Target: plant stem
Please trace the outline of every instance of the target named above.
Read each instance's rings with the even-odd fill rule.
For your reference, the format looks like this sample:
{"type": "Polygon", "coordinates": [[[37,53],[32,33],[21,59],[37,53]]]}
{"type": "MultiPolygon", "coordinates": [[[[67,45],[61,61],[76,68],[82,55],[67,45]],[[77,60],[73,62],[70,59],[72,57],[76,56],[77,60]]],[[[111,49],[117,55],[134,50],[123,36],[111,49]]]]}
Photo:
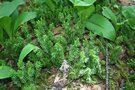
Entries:
{"type": "Polygon", "coordinates": [[[108,46],[106,44],[106,90],[108,90],[109,86],[108,85],[109,80],[108,82],[108,73],[109,75],[108,66],[108,46]]]}

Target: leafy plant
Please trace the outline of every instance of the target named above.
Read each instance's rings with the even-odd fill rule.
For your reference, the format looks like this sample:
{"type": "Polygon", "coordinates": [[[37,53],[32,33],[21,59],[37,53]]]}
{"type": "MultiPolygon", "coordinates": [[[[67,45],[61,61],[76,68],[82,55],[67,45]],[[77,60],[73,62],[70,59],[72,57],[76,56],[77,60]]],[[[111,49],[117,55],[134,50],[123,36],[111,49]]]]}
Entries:
{"type": "Polygon", "coordinates": [[[107,17],[107,19],[102,16],[97,14],[93,14],[93,13],[95,10],[95,8],[93,4],[96,0],[83,0],[85,1],[79,0],[70,0],[78,11],[78,14],[82,20],[82,21],[86,22],[86,26],[88,29],[93,31],[94,33],[99,35],[112,41],[114,41],[115,37],[116,37],[116,33],[114,28],[112,24],[111,24],[108,19],[109,19],[111,20],[112,20],[112,21],[116,28],[118,28],[117,24],[117,20],[115,15],[114,14],[109,8],[105,7],[103,9],[103,15],[107,17]],[[108,29],[109,26],[109,31],[108,29]],[[97,19],[98,17],[98,21],[97,19]]]}
{"type": "Polygon", "coordinates": [[[111,47],[108,47],[111,49],[110,54],[110,62],[109,60],[110,64],[114,64],[118,63],[118,62],[120,59],[120,55],[122,54],[122,50],[123,50],[121,46],[115,46],[114,48],[113,44],[111,47]],[[111,54],[112,53],[114,54],[111,54]]]}
{"type": "MultiPolygon", "coordinates": [[[[5,17],[0,20],[1,24],[2,22],[1,28],[4,29],[10,38],[14,38],[13,37],[16,33],[16,32],[20,26],[21,25],[26,22],[30,20],[31,19],[35,18],[36,17],[36,13],[32,12],[23,12],[23,13],[19,15],[14,23],[11,22],[13,22],[12,19],[14,18],[9,17],[5,17]]],[[[3,36],[2,34],[1,36],[3,36]]]]}
{"type": "Polygon", "coordinates": [[[116,33],[114,28],[112,24],[108,21],[109,20],[104,17],[98,14],[93,14],[91,18],[90,18],[86,24],[86,26],[88,29],[93,31],[94,33],[99,35],[112,41],[114,41],[116,37],[116,33]]]}
{"type": "Polygon", "coordinates": [[[113,22],[113,23],[116,27],[117,21],[117,19],[115,14],[113,13],[111,9],[107,7],[103,7],[102,10],[103,8],[102,14],[113,22]]]}
{"type": "Polygon", "coordinates": [[[24,1],[22,0],[15,0],[11,2],[5,2],[0,5],[0,18],[2,18],[6,16],[10,16],[17,8],[19,5],[24,4],[24,1]]]}
{"type": "Polygon", "coordinates": [[[82,77],[82,80],[87,83],[92,83],[96,82],[92,79],[92,76],[97,74],[100,75],[101,71],[101,67],[99,61],[99,57],[95,54],[97,53],[96,50],[97,52],[96,48],[93,48],[94,42],[92,41],[92,37],[91,39],[91,43],[88,42],[90,41],[84,40],[83,44],[84,46],[84,48],[81,48],[81,46],[79,50],[78,46],[79,47],[79,43],[78,39],[77,42],[76,40],[73,47],[72,45],[69,51],[69,59],[71,63],[72,66],[69,76],[71,79],[75,79],[79,77],[82,77]]]}
{"type": "Polygon", "coordinates": [[[7,66],[0,66],[0,73],[1,71],[0,75],[0,79],[3,79],[12,77],[12,76],[15,72],[11,67],[7,66]]]}
{"type": "Polygon", "coordinates": [[[68,0],[73,3],[74,7],[76,8],[78,12],[77,12],[82,21],[85,22],[91,15],[95,10],[95,8],[93,4],[96,0],[68,0]]]}
{"type": "Polygon", "coordinates": [[[83,22],[84,22],[92,15],[95,10],[95,9],[94,5],[90,5],[92,6],[82,6],[84,7],[80,6],[76,6],[76,8],[78,11],[78,15],[83,22]]]}
{"type": "Polygon", "coordinates": [[[56,43],[52,49],[51,54],[51,59],[54,66],[59,66],[65,58],[64,53],[63,47],[60,45],[62,44],[56,43]]]}
{"type": "MultiPolygon", "coordinates": [[[[4,32],[6,32],[10,39],[14,37],[12,36],[15,36],[17,30],[19,29],[20,25],[21,25],[30,20],[36,17],[36,13],[34,12],[24,12],[19,15],[15,16],[14,15],[16,14],[13,14],[13,16],[9,16],[14,12],[15,13],[14,11],[15,11],[18,5],[23,4],[22,2],[24,1],[20,0],[16,0],[12,2],[7,2],[10,4],[15,8],[11,8],[13,10],[11,10],[12,12],[3,14],[2,16],[1,14],[0,23],[2,23],[0,26],[0,30],[1,28],[0,33],[0,38],[3,42],[4,37],[3,39],[4,32]],[[15,17],[17,18],[15,19],[14,17],[15,17]]],[[[10,8],[7,4],[5,4],[5,3],[1,5],[2,10],[0,10],[1,12],[0,13],[4,12],[6,10],[3,10],[3,8],[9,10],[8,8],[10,8]]]]}
{"type": "Polygon", "coordinates": [[[101,8],[104,10],[102,12],[103,16],[104,16],[110,20],[114,26],[116,31],[116,32],[120,29],[120,25],[121,26],[128,21],[126,20],[125,20],[118,22],[118,21],[120,17],[118,19],[118,15],[117,17],[114,12],[109,8],[105,6],[101,8]]]}
{"type": "Polygon", "coordinates": [[[25,46],[22,50],[20,54],[18,62],[18,66],[19,68],[23,67],[23,60],[31,51],[36,50],[36,52],[39,48],[37,46],[30,44],[29,44],[25,46]]]}
{"type": "Polygon", "coordinates": [[[35,79],[39,77],[40,76],[39,71],[40,73],[41,67],[42,65],[40,61],[36,61],[33,63],[29,61],[26,63],[23,61],[26,56],[31,52],[34,51],[34,52],[38,52],[39,50],[40,49],[36,46],[32,44],[29,44],[25,46],[22,50],[19,57],[18,64],[18,69],[17,71],[10,67],[5,65],[1,66],[0,67],[0,79],[8,78],[12,78],[14,84],[15,84],[19,87],[23,87],[21,88],[25,90],[27,88],[29,90],[30,88],[34,88],[34,89],[37,87],[33,86],[33,83],[36,84],[32,81],[35,79]],[[30,86],[26,86],[28,85],[26,83],[32,84],[30,86]]]}
{"type": "Polygon", "coordinates": [[[135,29],[135,20],[134,22],[135,16],[134,14],[135,10],[135,6],[134,5],[132,6],[123,6],[122,9],[122,13],[124,16],[128,21],[128,23],[132,29],[135,29]]]}
{"type": "Polygon", "coordinates": [[[135,89],[135,85],[134,87],[135,83],[133,82],[128,82],[127,80],[125,90],[134,90],[135,89]]]}
{"type": "Polygon", "coordinates": [[[70,46],[68,59],[69,59],[70,62],[73,62],[71,64],[76,60],[78,59],[79,52],[79,48],[77,47],[80,47],[80,43],[79,39],[80,38],[76,39],[72,45],[70,46]]]}
{"type": "MultiPolygon", "coordinates": [[[[35,50],[40,49],[38,47],[31,44],[29,44],[25,46],[21,52],[20,57],[19,55],[18,66],[20,69],[23,65],[21,64],[23,64],[23,60],[26,56],[27,55],[32,51],[35,50]]],[[[12,77],[12,76],[15,72],[11,67],[7,66],[0,66],[0,71],[3,73],[0,73],[0,79],[11,77],[12,77]]]]}

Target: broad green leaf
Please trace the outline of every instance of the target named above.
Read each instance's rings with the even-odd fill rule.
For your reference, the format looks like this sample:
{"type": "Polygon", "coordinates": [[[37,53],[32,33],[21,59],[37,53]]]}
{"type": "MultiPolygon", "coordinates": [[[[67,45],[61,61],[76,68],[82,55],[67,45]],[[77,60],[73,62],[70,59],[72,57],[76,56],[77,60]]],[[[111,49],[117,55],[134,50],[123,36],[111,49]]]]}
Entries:
{"type": "Polygon", "coordinates": [[[16,18],[18,17],[19,13],[18,9],[16,9],[12,14],[11,16],[13,24],[14,23],[15,23],[16,18]]]}
{"type": "Polygon", "coordinates": [[[68,0],[72,2],[74,6],[88,6],[93,5],[93,3],[97,0],[68,0]]]}
{"type": "Polygon", "coordinates": [[[14,73],[15,72],[11,67],[7,66],[0,66],[0,79],[3,79],[11,77],[14,73]]]}
{"type": "Polygon", "coordinates": [[[22,63],[24,58],[28,55],[31,51],[39,49],[38,47],[32,44],[29,44],[25,46],[22,50],[19,57],[19,63],[22,63]]]}
{"type": "Polygon", "coordinates": [[[106,18],[110,19],[113,23],[115,26],[117,23],[117,19],[115,15],[110,8],[106,7],[101,8],[103,9],[102,13],[106,18]]]}
{"type": "Polygon", "coordinates": [[[12,33],[11,22],[11,17],[3,17],[3,19],[2,17],[0,21],[1,25],[1,26],[6,32],[10,38],[12,37],[12,33]]]}
{"type": "Polygon", "coordinates": [[[89,6],[85,7],[79,6],[75,8],[77,8],[79,17],[81,17],[82,20],[86,20],[94,11],[95,9],[94,5],[89,6]]]}
{"type": "Polygon", "coordinates": [[[122,13],[124,16],[128,21],[128,23],[132,29],[135,29],[135,5],[131,6],[123,6],[122,9],[122,13]]]}
{"type": "Polygon", "coordinates": [[[105,38],[110,39],[108,40],[114,41],[114,40],[116,36],[115,30],[112,24],[104,17],[98,14],[95,14],[87,21],[86,26],[88,29],[93,31],[94,33],[104,37],[105,38]]]}
{"type": "Polygon", "coordinates": [[[5,16],[10,16],[16,9],[19,5],[24,4],[24,1],[22,0],[15,0],[11,2],[7,2],[0,4],[0,18],[4,17],[5,16]]]}
{"type": "Polygon", "coordinates": [[[36,17],[36,12],[24,12],[20,14],[17,18],[14,25],[13,33],[16,32],[16,31],[21,24],[23,24],[28,21],[36,17]]]}

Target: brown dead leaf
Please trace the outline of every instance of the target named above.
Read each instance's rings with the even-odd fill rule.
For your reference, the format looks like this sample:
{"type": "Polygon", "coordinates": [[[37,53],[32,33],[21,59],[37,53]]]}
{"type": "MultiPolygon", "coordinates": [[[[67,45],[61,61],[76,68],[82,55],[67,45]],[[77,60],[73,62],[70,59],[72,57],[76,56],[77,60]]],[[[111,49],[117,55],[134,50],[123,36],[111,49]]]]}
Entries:
{"type": "Polygon", "coordinates": [[[91,86],[84,85],[80,84],[80,90],[92,90],[91,87],[91,86]]]}
{"type": "Polygon", "coordinates": [[[105,58],[105,57],[103,53],[104,52],[99,52],[99,55],[98,55],[101,61],[102,60],[105,58]]]}
{"type": "Polygon", "coordinates": [[[56,27],[54,30],[54,35],[60,34],[59,33],[59,31],[60,27],[56,27]]]}
{"type": "Polygon", "coordinates": [[[91,90],[105,90],[105,85],[101,84],[97,84],[99,85],[93,85],[91,90]]]}
{"type": "Polygon", "coordinates": [[[57,74],[54,80],[54,84],[55,83],[60,81],[60,77],[59,74],[57,74]]]}
{"type": "Polygon", "coordinates": [[[55,77],[55,75],[51,75],[48,79],[48,82],[51,84],[53,84],[55,77]]]}
{"type": "Polygon", "coordinates": [[[87,41],[89,39],[89,35],[88,34],[84,34],[84,37],[87,41]]]}

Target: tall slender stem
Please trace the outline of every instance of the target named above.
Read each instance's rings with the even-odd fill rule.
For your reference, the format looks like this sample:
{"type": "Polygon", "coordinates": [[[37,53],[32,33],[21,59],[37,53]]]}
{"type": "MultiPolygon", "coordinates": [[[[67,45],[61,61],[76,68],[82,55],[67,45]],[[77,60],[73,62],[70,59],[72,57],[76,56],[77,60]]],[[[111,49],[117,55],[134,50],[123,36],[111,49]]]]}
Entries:
{"type": "Polygon", "coordinates": [[[108,51],[108,46],[106,44],[106,90],[108,90],[109,86],[108,85],[109,81],[108,78],[109,71],[108,70],[108,61],[109,63],[108,58],[108,54],[109,56],[108,51]]]}

